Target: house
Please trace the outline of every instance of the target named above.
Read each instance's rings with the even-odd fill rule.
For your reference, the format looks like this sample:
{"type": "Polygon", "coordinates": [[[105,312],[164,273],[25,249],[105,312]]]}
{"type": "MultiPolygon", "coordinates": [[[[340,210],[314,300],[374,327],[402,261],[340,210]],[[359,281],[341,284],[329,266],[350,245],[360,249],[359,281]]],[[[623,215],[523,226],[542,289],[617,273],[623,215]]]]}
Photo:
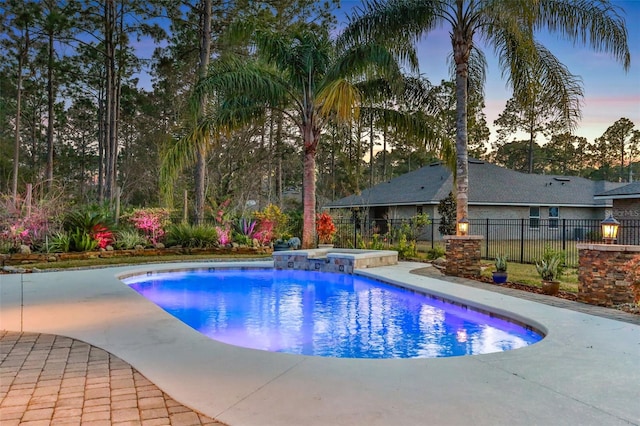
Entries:
{"type": "Polygon", "coordinates": [[[635,219],[640,220],[640,181],[637,181],[608,191],[595,194],[594,199],[599,200],[613,200],[612,213],[615,218],[622,219],[635,219]]]}
{"type": "Polygon", "coordinates": [[[611,215],[621,222],[621,229],[619,233],[619,242],[626,244],[633,244],[640,245],[640,181],[636,181],[617,188],[602,192],[597,193],[594,197],[595,200],[612,200],[611,215]]]}
{"type": "MultiPolygon", "coordinates": [[[[592,219],[604,220],[605,210],[612,208],[611,199],[594,199],[595,195],[619,188],[624,184],[602,181],[594,181],[580,177],[570,176],[528,174],[510,170],[484,161],[469,159],[469,219],[512,219],[524,219],[534,230],[541,219],[548,219],[552,226],[564,218],[575,220],[592,219]]],[[[324,208],[337,209],[365,209],[368,219],[398,219],[409,218],[419,213],[426,213],[433,219],[439,219],[437,208],[440,201],[448,196],[454,185],[453,173],[442,163],[437,162],[369,188],[356,195],[352,195],[330,203],[324,208]]],[[[579,239],[581,230],[572,230],[579,239]]]]}

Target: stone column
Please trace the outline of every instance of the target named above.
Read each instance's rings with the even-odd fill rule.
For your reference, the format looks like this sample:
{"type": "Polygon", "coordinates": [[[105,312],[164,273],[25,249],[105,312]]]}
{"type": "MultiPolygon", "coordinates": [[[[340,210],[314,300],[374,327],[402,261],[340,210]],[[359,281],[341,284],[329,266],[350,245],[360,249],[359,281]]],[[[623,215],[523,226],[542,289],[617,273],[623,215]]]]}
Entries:
{"type": "Polygon", "coordinates": [[[609,307],[619,304],[640,302],[640,246],[607,244],[576,244],[579,251],[578,290],[578,300],[585,303],[609,307]]]}
{"type": "Polygon", "coordinates": [[[480,266],[481,256],[481,243],[484,237],[480,235],[469,235],[465,236],[444,236],[446,247],[446,256],[447,260],[445,270],[446,275],[462,277],[476,277],[480,276],[481,270],[480,266]]]}

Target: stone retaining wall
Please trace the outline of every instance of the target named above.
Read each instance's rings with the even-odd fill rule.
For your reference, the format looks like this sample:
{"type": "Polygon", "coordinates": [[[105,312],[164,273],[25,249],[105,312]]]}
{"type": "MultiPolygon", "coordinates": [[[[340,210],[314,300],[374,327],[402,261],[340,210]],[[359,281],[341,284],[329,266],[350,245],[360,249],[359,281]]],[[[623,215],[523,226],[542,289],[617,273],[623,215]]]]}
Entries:
{"type": "Polygon", "coordinates": [[[146,256],[165,256],[170,255],[209,254],[222,255],[229,254],[240,255],[269,254],[272,250],[268,247],[261,247],[257,248],[247,247],[219,248],[175,248],[158,249],[124,250],[99,251],[68,253],[42,253],[20,254],[10,254],[0,255],[0,265],[5,266],[26,265],[36,263],[55,262],[67,260],[80,260],[96,258],[129,257],[146,256]]]}
{"type": "Polygon", "coordinates": [[[620,304],[640,302],[640,246],[623,245],[587,244],[578,244],[579,255],[578,284],[578,300],[585,303],[609,307],[620,304]]]}
{"type": "Polygon", "coordinates": [[[481,243],[484,237],[479,235],[470,235],[466,236],[445,236],[444,238],[446,245],[446,258],[445,275],[463,277],[478,277],[481,273],[480,263],[481,259],[481,243]]]}

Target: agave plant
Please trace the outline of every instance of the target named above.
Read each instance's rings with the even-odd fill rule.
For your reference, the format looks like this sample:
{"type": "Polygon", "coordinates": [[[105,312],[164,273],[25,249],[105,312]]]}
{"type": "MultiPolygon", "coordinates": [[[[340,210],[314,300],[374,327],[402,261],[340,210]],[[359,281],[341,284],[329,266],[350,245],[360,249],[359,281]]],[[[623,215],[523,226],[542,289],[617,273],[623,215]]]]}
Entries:
{"type": "Polygon", "coordinates": [[[562,258],[559,256],[553,256],[548,259],[543,259],[539,262],[536,262],[536,270],[544,282],[545,281],[555,281],[559,274],[559,267],[561,266],[562,258]]]}
{"type": "Polygon", "coordinates": [[[495,264],[496,272],[506,272],[507,270],[507,255],[501,254],[502,255],[497,255],[495,259],[495,264]]]}

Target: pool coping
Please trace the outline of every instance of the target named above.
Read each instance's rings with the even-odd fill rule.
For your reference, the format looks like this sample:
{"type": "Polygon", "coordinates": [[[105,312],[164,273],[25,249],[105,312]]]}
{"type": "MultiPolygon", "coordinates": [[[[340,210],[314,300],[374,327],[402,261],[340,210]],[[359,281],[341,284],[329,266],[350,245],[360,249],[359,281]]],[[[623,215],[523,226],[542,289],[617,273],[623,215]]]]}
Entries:
{"type": "MultiPolygon", "coordinates": [[[[177,269],[211,267],[211,262],[118,267],[96,270],[0,276],[0,328],[58,334],[78,339],[107,350],[126,361],[179,402],[230,425],[423,424],[640,424],[639,388],[640,326],[571,311],[410,273],[425,265],[407,262],[356,272],[373,278],[400,284],[469,303],[540,325],[548,334],[543,341],[529,347],[507,352],[465,357],[400,360],[362,360],[323,358],[266,352],[234,347],[208,339],[172,317],[117,279],[115,275],[165,267],[177,269]]],[[[271,266],[272,262],[215,263],[214,267],[233,266],[271,266]]]]}

